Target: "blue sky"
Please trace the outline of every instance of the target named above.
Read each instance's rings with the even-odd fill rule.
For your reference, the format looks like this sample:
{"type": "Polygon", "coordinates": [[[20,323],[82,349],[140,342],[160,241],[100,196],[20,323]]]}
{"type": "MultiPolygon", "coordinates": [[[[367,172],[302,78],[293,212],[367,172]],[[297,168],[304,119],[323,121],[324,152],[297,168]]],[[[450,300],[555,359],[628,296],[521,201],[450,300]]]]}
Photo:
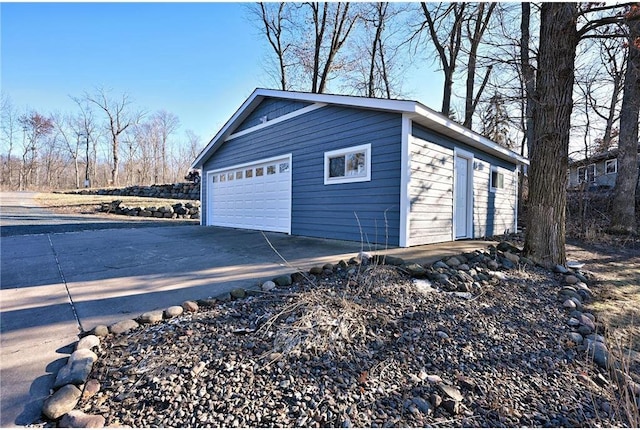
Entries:
{"type": "MultiPolygon", "coordinates": [[[[248,20],[247,3],[4,3],[0,5],[1,31],[1,89],[20,108],[29,107],[44,113],[74,111],[74,104],[68,96],[78,96],[97,87],[111,88],[114,94],[128,93],[136,106],[149,112],[164,109],[178,115],[182,125],[181,132],[189,128],[208,141],[256,87],[274,87],[262,64],[271,53],[256,27],[248,20]]],[[[405,91],[429,106],[438,109],[441,98],[441,81],[438,74],[415,69],[406,79],[405,91]]]]}

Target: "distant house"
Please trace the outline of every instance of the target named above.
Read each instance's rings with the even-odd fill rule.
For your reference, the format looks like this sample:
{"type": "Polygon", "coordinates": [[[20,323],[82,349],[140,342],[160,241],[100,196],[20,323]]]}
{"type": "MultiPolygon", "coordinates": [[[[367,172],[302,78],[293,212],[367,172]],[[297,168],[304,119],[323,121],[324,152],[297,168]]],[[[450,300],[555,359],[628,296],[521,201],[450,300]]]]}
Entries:
{"type": "MultiPolygon", "coordinates": [[[[614,148],[606,152],[596,154],[586,159],[572,161],[569,163],[568,180],[568,189],[575,189],[585,182],[590,188],[609,189],[614,187],[616,180],[618,168],[617,164],[618,148],[614,148]]],[[[640,144],[637,151],[640,155],[640,144]]],[[[640,156],[639,157],[639,165],[640,163],[640,156]]]]}
{"type": "Polygon", "coordinates": [[[296,235],[356,241],[404,247],[500,234],[517,229],[518,171],[528,160],[415,101],[378,99],[348,96],[256,89],[193,162],[192,168],[201,170],[201,225],[208,225],[280,232],[296,235]]]}

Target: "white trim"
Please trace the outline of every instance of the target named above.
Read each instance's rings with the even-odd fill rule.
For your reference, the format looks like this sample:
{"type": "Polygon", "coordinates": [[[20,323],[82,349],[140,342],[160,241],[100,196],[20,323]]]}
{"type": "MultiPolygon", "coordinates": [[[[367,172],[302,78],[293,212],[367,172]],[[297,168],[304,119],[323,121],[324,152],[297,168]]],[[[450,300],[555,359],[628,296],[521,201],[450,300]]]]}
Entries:
{"type": "MultiPolygon", "coordinates": [[[[212,225],[210,217],[211,218],[213,210],[213,200],[211,194],[211,190],[207,187],[213,187],[213,182],[212,177],[216,173],[212,171],[208,171],[206,177],[205,183],[207,188],[207,204],[205,209],[206,211],[206,224],[203,224],[208,226],[212,225]]],[[[201,193],[203,188],[201,182],[201,193]]],[[[201,219],[203,218],[201,213],[201,219]]],[[[201,211],[203,210],[201,207],[201,211]]]]}
{"type": "Polygon", "coordinates": [[[604,168],[604,173],[605,175],[610,174],[616,174],[617,172],[617,158],[614,159],[606,160],[605,159],[604,168]],[[614,165],[614,170],[613,172],[609,172],[607,171],[608,169],[607,165],[611,163],[615,164],[614,165]]]}
{"type": "Polygon", "coordinates": [[[360,145],[324,152],[324,185],[329,185],[371,181],[371,160],[372,156],[371,147],[371,143],[368,144],[360,145]],[[330,165],[329,160],[338,156],[345,155],[357,152],[364,152],[365,156],[365,174],[357,176],[346,176],[330,178],[329,173],[330,175],[329,169],[330,165]]]}
{"type": "Polygon", "coordinates": [[[514,229],[513,233],[516,234],[518,233],[518,215],[519,195],[520,173],[520,166],[516,166],[515,173],[515,197],[514,220],[514,229]]]}
{"type": "MultiPolygon", "coordinates": [[[[200,202],[203,202],[204,189],[207,187],[206,180],[204,184],[203,182],[204,178],[201,171],[201,173],[200,177],[201,177],[199,194],[200,202]]],[[[200,210],[200,216],[199,225],[202,226],[207,225],[203,222],[207,215],[203,211],[207,209],[201,207],[200,210]]],[[[208,204],[208,198],[207,200],[207,206],[208,204]]]]}
{"type": "Polygon", "coordinates": [[[222,171],[237,169],[257,164],[267,163],[281,159],[288,158],[291,164],[292,158],[292,152],[287,154],[283,154],[279,156],[271,157],[263,159],[259,159],[254,161],[228,166],[207,171],[208,174],[214,173],[218,173],[222,171]]]}
{"type": "Polygon", "coordinates": [[[281,116],[249,128],[230,135],[225,138],[225,142],[226,141],[237,138],[242,136],[259,130],[276,124],[308,113],[326,106],[326,103],[315,103],[315,104],[302,108],[281,116]]]}
{"type": "Polygon", "coordinates": [[[586,174],[585,172],[586,178],[586,182],[590,183],[591,182],[595,182],[596,180],[597,167],[595,163],[591,163],[586,166],[586,174]],[[590,169],[593,165],[593,175],[590,179],[589,176],[589,167],[590,169]]]}
{"type": "Polygon", "coordinates": [[[473,171],[474,154],[456,147],[455,146],[454,151],[453,168],[454,166],[453,183],[453,193],[452,216],[452,240],[464,239],[473,237],[473,210],[474,206],[473,191],[473,171]],[[456,190],[457,166],[456,159],[459,158],[467,160],[467,202],[466,200],[467,212],[466,216],[467,224],[466,229],[467,233],[466,236],[456,237],[456,190]]]}
{"type": "Polygon", "coordinates": [[[403,114],[402,118],[401,141],[401,156],[400,179],[400,200],[399,247],[408,247],[410,238],[410,219],[411,215],[410,198],[411,163],[410,150],[410,140],[412,127],[412,123],[410,118],[407,114],[403,114]]]}

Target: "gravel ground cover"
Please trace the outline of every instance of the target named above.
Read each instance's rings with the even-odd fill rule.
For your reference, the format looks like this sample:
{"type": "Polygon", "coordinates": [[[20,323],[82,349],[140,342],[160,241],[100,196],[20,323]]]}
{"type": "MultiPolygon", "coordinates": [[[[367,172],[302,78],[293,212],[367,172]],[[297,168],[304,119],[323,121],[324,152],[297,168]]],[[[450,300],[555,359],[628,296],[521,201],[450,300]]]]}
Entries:
{"type": "Polygon", "coordinates": [[[569,314],[559,293],[565,283],[562,275],[521,263],[496,265],[495,250],[493,256],[486,251],[460,255],[456,264],[437,263],[430,280],[413,278],[419,275],[409,266],[342,264],[294,276],[292,285],[234,301],[200,300],[200,310],[116,336],[104,337],[90,377],[101,384],[98,393],[79,402],[77,409],[105,417],[107,426],[161,427],[597,427],[634,426],[621,411],[615,384],[589,359],[570,333],[569,314]]]}

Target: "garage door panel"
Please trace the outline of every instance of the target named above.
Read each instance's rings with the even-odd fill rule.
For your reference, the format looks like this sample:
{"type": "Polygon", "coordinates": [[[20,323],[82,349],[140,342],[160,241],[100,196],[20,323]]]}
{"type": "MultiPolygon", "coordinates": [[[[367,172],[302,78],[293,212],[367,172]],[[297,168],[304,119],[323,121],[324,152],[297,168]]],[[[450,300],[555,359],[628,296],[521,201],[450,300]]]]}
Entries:
{"type": "Polygon", "coordinates": [[[289,156],[280,159],[263,162],[259,161],[249,166],[212,172],[209,189],[210,215],[207,219],[209,225],[263,230],[290,233],[291,205],[291,161],[289,156]]]}

